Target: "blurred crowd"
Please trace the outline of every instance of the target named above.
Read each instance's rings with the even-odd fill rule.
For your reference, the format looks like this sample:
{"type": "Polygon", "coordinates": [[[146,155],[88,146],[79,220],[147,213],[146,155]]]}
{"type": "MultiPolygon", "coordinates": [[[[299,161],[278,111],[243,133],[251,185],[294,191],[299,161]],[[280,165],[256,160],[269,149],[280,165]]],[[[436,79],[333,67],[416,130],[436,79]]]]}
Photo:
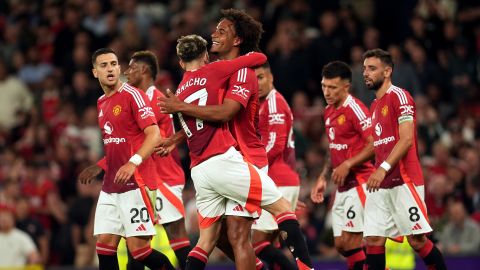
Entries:
{"type": "MultiPolygon", "coordinates": [[[[103,93],[91,73],[91,53],[101,47],[109,47],[117,51],[123,70],[128,66],[128,60],[134,51],[148,49],[157,55],[161,69],[155,81],[159,89],[175,88],[182,74],[175,54],[176,39],[180,36],[195,33],[210,39],[222,8],[242,9],[262,23],[265,31],[260,47],[268,56],[275,78],[274,85],[288,100],[294,113],[297,157],[297,168],[302,180],[301,199],[308,207],[297,212],[312,255],[336,256],[328,215],[331,202],[313,206],[309,198],[310,187],[320,173],[327,147],[322,117],[325,104],[320,86],[322,66],[331,60],[342,60],[350,64],[353,70],[352,93],[369,105],[375,95],[364,86],[362,71],[362,54],[367,50],[379,47],[386,49],[392,54],[395,65],[393,76],[394,84],[410,91],[416,100],[419,152],[424,169],[426,198],[430,220],[435,230],[433,237],[446,254],[480,254],[480,3],[475,0],[405,0],[399,1],[339,0],[170,0],[4,0],[0,5],[0,237],[19,231],[26,233],[36,246],[38,254],[25,253],[26,260],[51,265],[88,264],[95,251],[89,248],[92,242],[92,218],[101,183],[85,186],[77,184],[77,175],[82,169],[98,160],[102,155],[101,135],[97,126],[96,100],[103,93]]],[[[187,180],[185,200],[189,220],[194,220],[193,185],[187,180]]],[[[188,156],[186,147],[182,147],[183,164],[188,175],[188,156]]],[[[0,250],[11,249],[17,244],[0,241],[0,250]]],[[[188,225],[189,232],[195,237],[195,222],[188,225]]],[[[330,199],[334,188],[331,184],[328,194],[330,199]]]]}

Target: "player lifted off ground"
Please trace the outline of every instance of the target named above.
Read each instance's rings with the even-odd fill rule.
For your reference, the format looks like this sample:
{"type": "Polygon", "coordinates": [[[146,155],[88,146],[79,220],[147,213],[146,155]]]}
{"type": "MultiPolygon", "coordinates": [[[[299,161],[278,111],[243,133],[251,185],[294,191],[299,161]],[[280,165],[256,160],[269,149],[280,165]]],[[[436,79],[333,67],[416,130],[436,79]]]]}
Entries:
{"type": "MultiPolygon", "coordinates": [[[[269,64],[265,64],[255,69],[259,87],[260,106],[259,113],[259,129],[262,139],[262,143],[266,146],[266,150],[268,159],[268,174],[274,181],[280,191],[287,200],[291,203],[292,207],[291,211],[294,211],[297,203],[300,189],[300,181],[295,169],[296,163],[292,122],[293,124],[293,115],[287,102],[281,94],[274,87],[273,82],[274,78],[271,72],[269,64]]],[[[278,243],[278,226],[273,216],[266,211],[262,211],[260,218],[252,225],[253,231],[252,240],[255,253],[259,258],[268,263],[270,269],[296,269],[295,265],[278,249],[272,245],[278,243]]]]}
{"type": "Polygon", "coordinates": [[[311,193],[312,202],[319,203],[323,202],[327,179],[332,179],[337,186],[334,203],[332,209],[332,223],[335,247],[347,260],[348,270],[362,270],[365,260],[365,254],[362,248],[364,208],[366,198],[365,191],[365,184],[374,168],[369,160],[374,156],[370,114],[367,108],[361,101],[349,94],[352,78],[352,73],[350,67],[345,62],[333,61],[324,66],[322,73],[322,89],[327,105],[324,116],[326,134],[329,142],[329,157],[311,193]]]}
{"type": "Polygon", "coordinates": [[[375,91],[376,97],[371,106],[371,110],[375,155],[375,165],[376,169],[370,176],[367,182],[368,195],[365,206],[364,233],[367,243],[367,255],[366,264],[369,269],[385,270],[385,245],[386,237],[406,236],[408,242],[424,261],[429,269],[447,269],[442,255],[435,245],[424,234],[431,232],[424,200],[423,177],[417,151],[416,128],[416,113],[415,104],[410,94],[405,90],[391,84],[391,77],[394,66],[390,54],[380,49],[376,49],[365,52],[364,57],[364,78],[367,88],[375,91]]]}
{"type": "Polygon", "coordinates": [[[155,234],[153,219],[153,210],[146,194],[141,192],[139,185],[140,178],[137,169],[143,161],[149,158],[160,139],[160,133],[149,101],[144,93],[129,85],[119,82],[120,68],[116,54],[110,49],[103,48],[96,51],[92,56],[93,74],[98,80],[105,94],[98,99],[97,108],[99,113],[98,122],[102,131],[105,153],[106,168],[102,190],[99,197],[96,210],[94,224],[94,233],[97,237],[97,251],[100,269],[119,269],[116,253],[118,244],[121,237],[125,237],[128,248],[135,259],[152,269],[174,269],[166,256],[159,252],[151,249],[150,244],[151,236],[155,234]]]}
{"type": "MultiPolygon", "coordinates": [[[[229,127],[238,144],[237,148],[250,163],[266,172],[268,171],[268,162],[266,152],[258,133],[258,84],[253,69],[241,69],[230,77],[225,97],[222,104],[215,106],[200,107],[183,103],[179,103],[174,99],[164,100],[165,113],[178,111],[191,116],[210,121],[223,122],[229,121],[229,127]]],[[[250,51],[258,50],[258,44],[263,31],[261,24],[245,13],[241,11],[231,9],[222,11],[222,18],[212,36],[212,43],[211,52],[217,54],[220,59],[233,59],[250,51]]],[[[251,265],[244,266],[245,263],[251,262],[254,254],[250,240],[250,231],[253,220],[251,213],[232,200],[227,202],[226,218],[228,239],[232,245],[235,257],[236,268],[254,269],[251,265]]],[[[251,194],[259,193],[258,185],[251,185],[251,194]]],[[[297,250],[300,263],[303,257],[303,251],[297,250]]],[[[261,269],[261,262],[257,260],[257,269],[261,269]]],[[[225,244],[220,247],[225,252],[225,244]]],[[[305,251],[306,257],[308,257],[308,251],[305,251]]],[[[292,218],[296,216],[290,213],[292,218]]]]}
{"type": "MultiPolygon", "coordinates": [[[[226,213],[225,203],[226,199],[233,200],[251,213],[257,213],[263,208],[278,217],[279,227],[286,232],[286,242],[295,252],[301,264],[311,266],[305,242],[302,236],[294,214],[290,213],[291,206],[281,195],[274,183],[265,173],[249,163],[243,157],[234,147],[236,143],[226,124],[209,122],[179,113],[186,134],[192,161],[192,175],[197,193],[197,205],[200,217],[200,240],[190,254],[187,263],[187,269],[204,269],[208,255],[213,249],[219,236],[221,225],[221,217],[226,213]],[[256,186],[260,193],[251,193],[251,186],[256,186]]],[[[197,36],[181,38],[177,46],[177,53],[180,58],[182,67],[187,71],[176,92],[179,100],[208,106],[218,104],[219,90],[223,88],[228,78],[219,76],[230,75],[241,67],[238,63],[244,63],[243,67],[260,65],[266,61],[265,55],[254,53],[228,61],[219,61],[205,66],[208,58],[205,41],[197,36]],[[260,59],[255,58],[246,65],[244,61],[260,55],[260,59]]],[[[253,267],[244,269],[255,269],[255,263],[253,267]]]]}

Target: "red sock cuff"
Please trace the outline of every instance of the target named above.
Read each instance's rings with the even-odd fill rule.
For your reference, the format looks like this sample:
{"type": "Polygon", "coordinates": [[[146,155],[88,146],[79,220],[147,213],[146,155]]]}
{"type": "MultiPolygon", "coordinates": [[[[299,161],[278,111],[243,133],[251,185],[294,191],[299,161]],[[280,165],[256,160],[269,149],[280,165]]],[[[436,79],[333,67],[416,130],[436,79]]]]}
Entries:
{"type": "Polygon", "coordinates": [[[132,255],[134,259],[140,261],[144,260],[147,256],[151,254],[153,250],[152,250],[150,246],[146,246],[146,247],[141,248],[131,252],[132,255]]]}
{"type": "Polygon", "coordinates": [[[194,257],[203,262],[206,264],[208,260],[208,253],[202,249],[198,247],[194,247],[190,252],[188,256],[190,257],[194,257]]]}
{"type": "Polygon", "coordinates": [[[433,249],[434,245],[428,238],[427,241],[421,249],[417,251],[418,253],[421,258],[425,258],[431,251],[433,249]]]}
{"type": "Polygon", "coordinates": [[[108,255],[112,256],[116,254],[117,252],[117,247],[115,247],[100,243],[96,243],[96,250],[97,254],[104,255],[108,255]]]}
{"type": "Polygon", "coordinates": [[[287,220],[297,220],[295,213],[291,212],[285,212],[281,214],[280,214],[277,216],[275,216],[275,221],[276,219],[277,224],[279,224],[287,220]]]}
{"type": "Polygon", "coordinates": [[[180,238],[176,239],[173,239],[169,241],[171,248],[175,251],[185,247],[189,247],[190,246],[190,242],[188,238],[180,238]]]}
{"type": "Polygon", "coordinates": [[[261,241],[259,242],[258,242],[254,244],[253,243],[253,248],[256,255],[258,256],[258,255],[263,249],[269,245],[270,245],[270,242],[266,241],[261,241]]]}
{"type": "Polygon", "coordinates": [[[351,255],[346,258],[347,259],[347,263],[350,269],[351,268],[355,265],[356,262],[362,261],[366,259],[366,256],[363,250],[359,250],[359,251],[351,255]]]}
{"type": "Polygon", "coordinates": [[[262,261],[257,258],[256,259],[256,270],[261,270],[263,267],[264,266],[262,261]]]}
{"type": "Polygon", "coordinates": [[[367,246],[366,252],[368,253],[366,254],[380,254],[385,253],[385,246],[367,246]]]}

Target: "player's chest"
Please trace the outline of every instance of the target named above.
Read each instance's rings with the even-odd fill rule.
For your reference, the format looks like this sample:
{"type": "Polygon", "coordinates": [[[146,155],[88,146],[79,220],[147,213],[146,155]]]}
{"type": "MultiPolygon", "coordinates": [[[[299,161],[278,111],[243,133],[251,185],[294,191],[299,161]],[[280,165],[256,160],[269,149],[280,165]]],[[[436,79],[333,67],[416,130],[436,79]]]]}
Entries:
{"type": "Polygon", "coordinates": [[[111,134],[115,131],[119,131],[126,130],[128,126],[131,121],[131,109],[126,102],[116,99],[113,99],[102,102],[99,106],[99,110],[98,121],[99,125],[103,130],[106,134],[111,134]]]}
{"type": "Polygon", "coordinates": [[[386,134],[390,134],[394,133],[394,131],[397,125],[397,121],[398,120],[394,119],[393,108],[385,103],[377,104],[372,112],[372,125],[374,129],[374,136],[381,137],[386,134]]]}
{"type": "Polygon", "coordinates": [[[325,126],[329,140],[332,141],[336,139],[348,138],[354,135],[355,131],[352,124],[352,120],[349,114],[344,111],[339,112],[327,113],[325,120],[325,126]]]}

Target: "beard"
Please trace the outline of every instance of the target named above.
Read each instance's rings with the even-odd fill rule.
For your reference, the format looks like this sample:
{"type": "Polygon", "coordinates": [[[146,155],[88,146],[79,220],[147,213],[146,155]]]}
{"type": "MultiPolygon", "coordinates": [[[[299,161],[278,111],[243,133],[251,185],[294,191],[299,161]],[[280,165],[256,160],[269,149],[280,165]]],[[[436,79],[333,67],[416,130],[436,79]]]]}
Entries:
{"type": "Polygon", "coordinates": [[[366,85],[369,90],[376,91],[383,85],[384,81],[383,79],[379,80],[372,80],[372,84],[370,85],[366,85]]]}

